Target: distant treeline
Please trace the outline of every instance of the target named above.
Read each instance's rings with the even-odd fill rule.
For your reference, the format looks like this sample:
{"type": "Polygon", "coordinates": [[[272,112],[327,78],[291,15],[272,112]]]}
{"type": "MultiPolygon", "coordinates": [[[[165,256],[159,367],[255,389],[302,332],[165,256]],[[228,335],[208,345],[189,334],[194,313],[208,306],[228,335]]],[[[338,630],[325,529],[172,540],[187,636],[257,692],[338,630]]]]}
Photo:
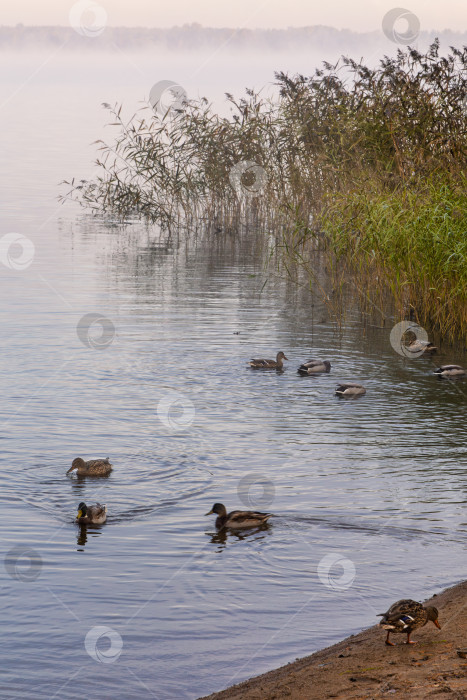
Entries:
{"type": "MultiPolygon", "coordinates": [[[[82,50],[83,46],[98,50],[116,50],[120,49],[145,50],[156,47],[173,50],[195,50],[223,46],[235,50],[255,49],[281,51],[303,49],[318,50],[361,51],[386,50],[391,53],[395,46],[379,31],[362,33],[325,26],[313,26],[283,29],[257,29],[211,28],[193,24],[163,29],[157,28],[106,27],[98,36],[84,36],[70,27],[50,26],[25,26],[20,24],[14,27],[0,26],[0,50],[11,50],[38,47],[50,48],[59,46],[71,50],[82,50]]],[[[467,32],[455,32],[450,30],[438,31],[422,31],[418,38],[419,47],[427,47],[438,36],[442,47],[467,44],[467,32]]]]}

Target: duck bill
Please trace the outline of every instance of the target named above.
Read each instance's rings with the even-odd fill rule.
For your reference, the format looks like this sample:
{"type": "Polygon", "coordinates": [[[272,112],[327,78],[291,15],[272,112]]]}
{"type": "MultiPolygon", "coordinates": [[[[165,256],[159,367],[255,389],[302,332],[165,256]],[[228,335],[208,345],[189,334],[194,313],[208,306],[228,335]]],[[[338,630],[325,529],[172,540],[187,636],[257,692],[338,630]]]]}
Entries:
{"type": "Polygon", "coordinates": [[[441,629],[441,627],[438,621],[439,620],[434,620],[433,622],[438,629],[441,629]]]}
{"type": "Polygon", "coordinates": [[[289,357],[288,359],[285,355],[284,358],[285,360],[289,360],[289,357]]]}
{"type": "Polygon", "coordinates": [[[82,516],[82,512],[80,509],[77,514],[77,515],[76,519],[79,520],[82,516]]]}
{"type": "Polygon", "coordinates": [[[213,510],[212,509],[207,513],[206,512],[205,516],[209,516],[209,515],[213,514],[213,510]]]}

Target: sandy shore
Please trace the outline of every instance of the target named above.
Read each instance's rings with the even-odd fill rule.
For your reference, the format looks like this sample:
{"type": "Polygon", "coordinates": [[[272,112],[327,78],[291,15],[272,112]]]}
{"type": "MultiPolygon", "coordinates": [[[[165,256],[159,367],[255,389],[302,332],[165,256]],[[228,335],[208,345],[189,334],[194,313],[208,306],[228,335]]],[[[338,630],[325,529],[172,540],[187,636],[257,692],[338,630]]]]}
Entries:
{"type": "Polygon", "coordinates": [[[200,700],[322,700],[334,698],[339,700],[389,698],[401,698],[409,700],[424,700],[428,698],[467,700],[467,659],[459,658],[456,653],[457,648],[467,648],[467,581],[448,589],[425,602],[438,607],[441,632],[431,623],[413,633],[413,640],[418,643],[413,646],[404,645],[405,635],[392,635],[392,641],[397,643],[397,647],[388,647],[384,645],[385,632],[376,626],[372,627],[337,644],[309,656],[200,700]]]}

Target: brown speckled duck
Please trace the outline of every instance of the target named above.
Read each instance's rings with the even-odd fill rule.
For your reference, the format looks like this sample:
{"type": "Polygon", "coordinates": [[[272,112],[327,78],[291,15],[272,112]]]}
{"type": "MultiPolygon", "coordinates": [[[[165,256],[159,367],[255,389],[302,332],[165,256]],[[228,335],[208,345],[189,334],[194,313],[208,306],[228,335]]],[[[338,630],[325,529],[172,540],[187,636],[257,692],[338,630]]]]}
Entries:
{"type": "Polygon", "coordinates": [[[233,511],[228,514],[224,505],[220,503],[215,503],[211,510],[204,515],[218,514],[215,522],[216,528],[242,529],[262,527],[273,514],[253,511],[233,511]]]}
{"type": "Polygon", "coordinates": [[[259,369],[277,369],[281,370],[283,367],[283,360],[289,360],[282,351],[279,351],[276,356],[276,360],[268,359],[250,359],[249,364],[252,368],[259,369]]]}
{"type": "Polygon", "coordinates": [[[407,633],[407,644],[413,644],[417,643],[410,640],[410,634],[416,629],[426,625],[428,621],[432,621],[438,629],[441,629],[438,619],[438,610],[432,606],[425,607],[420,603],[410,599],[404,599],[396,602],[384,613],[379,615],[382,619],[379,624],[383,629],[387,630],[386,645],[395,646],[389,639],[390,633],[407,633]]]}
{"type": "Polygon", "coordinates": [[[73,460],[72,465],[68,470],[67,475],[76,469],[78,476],[106,476],[112,471],[113,465],[110,463],[109,458],[86,461],[79,457],[73,460]]]}

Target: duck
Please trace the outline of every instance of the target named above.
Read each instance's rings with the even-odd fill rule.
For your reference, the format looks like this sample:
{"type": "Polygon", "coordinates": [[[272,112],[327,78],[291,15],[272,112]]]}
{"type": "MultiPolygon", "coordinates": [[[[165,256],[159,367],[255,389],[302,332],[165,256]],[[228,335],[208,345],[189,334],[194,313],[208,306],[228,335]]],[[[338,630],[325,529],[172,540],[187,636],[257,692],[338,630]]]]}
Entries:
{"type": "Polygon", "coordinates": [[[342,383],[336,387],[335,394],[341,396],[358,396],[366,394],[366,390],[364,386],[360,384],[356,383],[342,383]]]}
{"type": "Polygon", "coordinates": [[[458,377],[465,376],[466,372],[464,368],[459,365],[444,365],[433,371],[439,376],[450,377],[458,377]]]}
{"type": "Polygon", "coordinates": [[[76,519],[80,525],[91,524],[101,524],[105,523],[107,515],[107,507],[98,503],[89,507],[83,502],[81,502],[78,507],[78,511],[76,519]]]}
{"type": "Polygon", "coordinates": [[[251,359],[248,364],[253,368],[257,369],[261,368],[272,369],[283,369],[283,360],[289,360],[282,351],[279,351],[276,356],[276,360],[268,359],[251,359]]]}
{"type": "Polygon", "coordinates": [[[383,629],[387,630],[386,645],[395,646],[389,639],[390,633],[407,633],[407,639],[406,644],[413,644],[417,643],[410,640],[410,635],[414,630],[427,624],[428,621],[432,621],[437,628],[441,629],[438,619],[438,610],[433,606],[429,606],[425,607],[420,603],[410,599],[402,599],[393,604],[385,613],[379,614],[382,618],[379,624],[383,629]]]}
{"type": "Polygon", "coordinates": [[[318,373],[329,373],[331,368],[331,363],[327,360],[321,360],[311,359],[300,365],[298,369],[298,373],[302,375],[308,375],[318,373]]]}
{"type": "Polygon", "coordinates": [[[224,505],[220,503],[215,503],[210,511],[204,515],[216,514],[217,516],[215,523],[216,528],[244,529],[260,527],[266,524],[272,514],[268,513],[253,511],[233,511],[228,514],[224,505]]]}
{"type": "Polygon", "coordinates": [[[437,347],[430,342],[424,340],[416,339],[406,346],[406,348],[409,352],[418,353],[426,353],[433,354],[437,352],[437,347]]]}
{"type": "Polygon", "coordinates": [[[78,476],[106,476],[112,471],[113,465],[110,463],[109,458],[92,460],[86,462],[82,458],[78,457],[73,460],[72,465],[68,470],[67,474],[71,473],[73,470],[77,470],[78,476]]]}

